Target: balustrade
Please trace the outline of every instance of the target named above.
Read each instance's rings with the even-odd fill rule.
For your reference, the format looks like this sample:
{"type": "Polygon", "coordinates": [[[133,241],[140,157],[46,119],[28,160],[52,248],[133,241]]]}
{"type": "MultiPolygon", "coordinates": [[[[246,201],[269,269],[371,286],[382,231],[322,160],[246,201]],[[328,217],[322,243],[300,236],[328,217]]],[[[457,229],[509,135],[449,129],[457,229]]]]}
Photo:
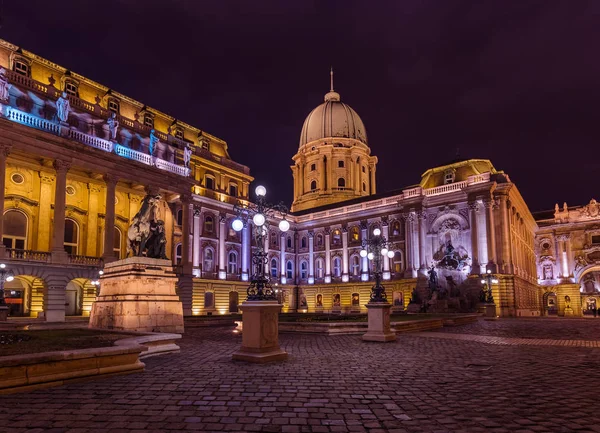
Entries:
{"type": "Polygon", "coordinates": [[[5,252],[6,252],[6,259],[15,260],[33,261],[40,262],[49,262],[51,258],[51,253],[49,252],[19,249],[7,248],[5,252]]]}

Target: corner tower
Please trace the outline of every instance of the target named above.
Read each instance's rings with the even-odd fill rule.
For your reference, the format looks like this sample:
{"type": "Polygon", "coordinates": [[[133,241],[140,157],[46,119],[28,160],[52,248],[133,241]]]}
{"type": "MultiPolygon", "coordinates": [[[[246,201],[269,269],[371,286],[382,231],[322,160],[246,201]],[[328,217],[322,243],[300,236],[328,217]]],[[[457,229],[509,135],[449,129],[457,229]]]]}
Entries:
{"type": "Polygon", "coordinates": [[[362,121],[356,112],[349,106],[341,102],[340,95],[333,89],[333,71],[331,71],[331,90],[325,95],[324,102],[311,111],[304,123],[301,134],[298,152],[293,156],[294,165],[291,167],[294,179],[294,200],[292,206],[294,212],[374,194],[376,190],[375,178],[377,157],[371,155],[371,151],[368,145],[366,130],[362,121]]]}

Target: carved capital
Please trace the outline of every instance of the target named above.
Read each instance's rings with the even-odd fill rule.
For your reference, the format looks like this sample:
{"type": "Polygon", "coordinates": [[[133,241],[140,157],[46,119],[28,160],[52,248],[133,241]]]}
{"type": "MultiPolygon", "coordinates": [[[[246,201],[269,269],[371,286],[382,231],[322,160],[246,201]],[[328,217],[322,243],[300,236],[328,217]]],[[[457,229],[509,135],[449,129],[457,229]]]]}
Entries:
{"type": "Polygon", "coordinates": [[[180,194],[180,198],[181,202],[185,205],[187,205],[191,204],[192,200],[192,196],[191,192],[185,192],[180,194]]]}
{"type": "Polygon", "coordinates": [[[570,234],[561,234],[556,236],[556,239],[560,241],[568,241],[570,238],[570,234]]]}
{"type": "Polygon", "coordinates": [[[57,173],[59,173],[66,174],[70,168],[71,167],[71,163],[66,161],[56,159],[53,163],[53,166],[57,173]]]}
{"type": "Polygon", "coordinates": [[[224,213],[220,213],[219,216],[219,222],[222,223],[226,223],[227,217],[228,216],[224,213]]]}
{"type": "Polygon", "coordinates": [[[107,173],[103,175],[103,179],[107,185],[111,185],[116,186],[117,182],[118,184],[119,177],[113,174],[111,174],[107,173]]]}
{"type": "Polygon", "coordinates": [[[381,217],[381,225],[384,226],[388,226],[389,222],[389,217],[386,215],[385,215],[381,217]]]}
{"type": "Polygon", "coordinates": [[[199,206],[194,206],[193,209],[193,216],[196,217],[200,217],[201,213],[201,207],[199,206]]]}
{"type": "Polygon", "coordinates": [[[329,227],[325,227],[324,230],[325,235],[328,236],[331,234],[331,228],[329,227]]]}
{"type": "Polygon", "coordinates": [[[308,237],[310,238],[314,238],[314,232],[313,230],[309,230],[308,233],[308,237]]]}
{"type": "Polygon", "coordinates": [[[473,201],[468,203],[469,210],[476,212],[477,212],[480,210],[480,206],[479,202],[475,201],[473,201]]]}
{"type": "Polygon", "coordinates": [[[484,200],[484,205],[486,209],[493,209],[496,205],[494,200],[490,198],[484,200]]]}
{"type": "Polygon", "coordinates": [[[155,196],[159,194],[159,188],[155,186],[151,185],[147,185],[145,188],[145,191],[147,195],[150,195],[155,196]]]}
{"type": "Polygon", "coordinates": [[[0,143],[0,157],[4,157],[5,159],[9,155],[12,148],[12,146],[4,143],[0,143]]]}
{"type": "Polygon", "coordinates": [[[138,195],[137,195],[130,193],[129,195],[129,199],[131,203],[136,203],[136,204],[141,202],[142,197],[141,197],[138,195]]]}
{"type": "Polygon", "coordinates": [[[348,231],[348,226],[346,222],[345,221],[342,225],[341,229],[343,233],[347,233],[348,231]]]}
{"type": "Polygon", "coordinates": [[[360,222],[360,226],[361,230],[365,230],[368,229],[368,221],[366,220],[361,220],[360,222]]]}

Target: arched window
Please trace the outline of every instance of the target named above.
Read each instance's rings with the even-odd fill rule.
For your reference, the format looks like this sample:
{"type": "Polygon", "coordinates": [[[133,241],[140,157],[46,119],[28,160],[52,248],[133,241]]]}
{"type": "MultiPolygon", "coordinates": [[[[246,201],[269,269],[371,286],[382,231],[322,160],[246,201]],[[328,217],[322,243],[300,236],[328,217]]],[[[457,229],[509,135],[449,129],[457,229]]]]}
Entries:
{"type": "Polygon", "coordinates": [[[237,254],[235,251],[231,251],[228,255],[228,273],[231,274],[237,274],[238,263],[237,258],[237,254]]]}
{"type": "Polygon", "coordinates": [[[274,247],[278,246],[279,242],[278,241],[278,237],[276,233],[275,232],[271,232],[270,236],[271,240],[271,246],[275,246],[274,247]]]}
{"type": "Polygon", "coordinates": [[[333,276],[336,277],[341,277],[341,259],[338,257],[334,257],[333,260],[333,276]]]}
{"type": "Polygon", "coordinates": [[[65,219],[64,247],[66,252],[71,255],[77,255],[78,253],[79,231],[79,227],[75,221],[71,219],[65,219]]]}
{"type": "Polygon", "coordinates": [[[306,261],[302,261],[300,264],[300,277],[302,280],[306,280],[308,277],[308,264],[306,261]]]}
{"type": "Polygon", "coordinates": [[[175,254],[176,264],[181,264],[182,258],[182,244],[180,243],[176,245],[175,254]]]}
{"type": "Polygon", "coordinates": [[[316,274],[316,278],[322,279],[324,276],[324,264],[323,259],[319,258],[318,258],[315,263],[316,274]]]}
{"type": "Polygon", "coordinates": [[[176,223],[178,226],[182,226],[183,215],[183,211],[182,209],[178,209],[176,215],[176,223]]]}
{"type": "Polygon", "coordinates": [[[307,239],[304,235],[301,239],[301,248],[307,248],[307,239]]]}
{"type": "Polygon", "coordinates": [[[395,273],[399,273],[403,272],[405,268],[404,265],[404,261],[403,252],[400,250],[396,251],[395,250],[395,254],[392,260],[393,260],[393,268],[395,273]]]}
{"type": "Polygon", "coordinates": [[[287,248],[292,248],[292,240],[291,236],[288,236],[287,239],[287,248]]]}
{"type": "Polygon", "coordinates": [[[205,175],[205,180],[204,182],[205,188],[213,190],[215,189],[215,180],[213,176],[209,175],[205,175]]]}
{"type": "Polygon", "coordinates": [[[292,261],[287,261],[286,266],[286,278],[288,279],[292,279],[293,277],[293,265],[292,261]]]}
{"type": "Polygon", "coordinates": [[[323,235],[319,233],[316,237],[316,243],[318,247],[322,247],[323,245],[323,235]]]}
{"type": "Polygon", "coordinates": [[[121,232],[119,228],[115,227],[114,230],[113,250],[114,256],[120,259],[121,257],[121,242],[122,240],[121,235],[122,237],[121,232]]]}
{"type": "Polygon", "coordinates": [[[355,255],[351,257],[351,272],[353,276],[358,276],[360,273],[360,260],[359,256],[355,255]]]}
{"type": "Polygon", "coordinates": [[[212,216],[208,215],[205,217],[204,224],[204,233],[212,234],[214,230],[214,219],[212,216]]]}
{"type": "Polygon", "coordinates": [[[277,278],[278,274],[278,263],[277,259],[273,258],[271,261],[271,271],[270,273],[272,278],[277,278]]]}
{"type": "Polygon", "coordinates": [[[332,245],[340,245],[341,243],[341,232],[339,229],[335,229],[332,233],[332,245]]]}
{"type": "Polygon", "coordinates": [[[342,187],[341,188],[345,187],[345,179],[343,178],[338,178],[338,187],[342,187]]]}
{"type": "Polygon", "coordinates": [[[351,241],[356,242],[358,242],[360,239],[360,232],[358,227],[357,226],[353,226],[351,230],[351,241]]]}
{"type": "Polygon", "coordinates": [[[4,215],[4,231],[2,239],[3,245],[7,248],[21,249],[26,249],[27,231],[27,217],[23,212],[16,210],[8,210],[4,215]]]}
{"type": "Polygon", "coordinates": [[[317,184],[316,180],[312,180],[314,181],[311,181],[310,186],[310,190],[313,191],[317,190],[317,184]]]}
{"type": "Polygon", "coordinates": [[[362,191],[365,192],[366,192],[366,184],[364,181],[362,184],[362,191]]]}
{"type": "Polygon", "coordinates": [[[214,266],[214,250],[211,248],[205,248],[204,251],[203,264],[205,273],[206,272],[213,272],[214,266]]]}

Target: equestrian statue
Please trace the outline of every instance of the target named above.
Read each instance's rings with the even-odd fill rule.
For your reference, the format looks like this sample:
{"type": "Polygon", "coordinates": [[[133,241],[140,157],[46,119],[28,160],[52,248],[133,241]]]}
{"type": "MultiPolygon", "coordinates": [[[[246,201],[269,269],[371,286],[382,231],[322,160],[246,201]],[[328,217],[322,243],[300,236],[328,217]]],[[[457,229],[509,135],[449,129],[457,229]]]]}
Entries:
{"type": "Polygon", "coordinates": [[[169,259],[166,255],[166,239],[164,221],[159,219],[159,211],[158,204],[161,198],[160,195],[147,194],[143,200],[140,209],[134,217],[128,229],[128,242],[127,253],[133,256],[145,256],[150,258],[165,259],[169,259]]]}

